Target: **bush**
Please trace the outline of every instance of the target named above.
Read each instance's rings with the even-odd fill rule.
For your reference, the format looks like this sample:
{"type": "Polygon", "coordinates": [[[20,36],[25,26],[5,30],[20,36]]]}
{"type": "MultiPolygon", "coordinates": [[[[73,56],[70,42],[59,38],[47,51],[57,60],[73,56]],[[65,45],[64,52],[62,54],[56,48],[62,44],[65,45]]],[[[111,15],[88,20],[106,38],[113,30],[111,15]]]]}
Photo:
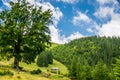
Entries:
{"type": "Polygon", "coordinates": [[[42,71],[39,69],[35,70],[34,70],[29,73],[33,74],[40,74],[42,71]]]}
{"type": "Polygon", "coordinates": [[[5,71],[0,71],[0,75],[2,76],[7,75],[14,75],[13,72],[12,72],[8,70],[3,70],[5,71]]]}

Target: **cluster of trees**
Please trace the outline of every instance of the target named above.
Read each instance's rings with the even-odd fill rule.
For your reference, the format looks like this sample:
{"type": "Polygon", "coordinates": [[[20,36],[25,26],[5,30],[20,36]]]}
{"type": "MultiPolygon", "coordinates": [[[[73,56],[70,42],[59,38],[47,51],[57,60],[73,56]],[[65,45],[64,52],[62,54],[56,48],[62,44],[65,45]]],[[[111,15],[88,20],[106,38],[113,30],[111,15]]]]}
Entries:
{"type": "Polygon", "coordinates": [[[30,63],[35,61],[36,56],[46,49],[46,47],[48,47],[50,43],[50,31],[48,27],[48,25],[52,23],[51,19],[52,15],[51,10],[49,10],[43,11],[42,8],[34,5],[28,4],[30,3],[25,0],[16,0],[16,2],[11,1],[9,4],[11,5],[10,9],[7,9],[0,12],[0,56],[4,57],[8,59],[14,57],[14,68],[20,69],[19,64],[20,61],[27,62],[25,63],[30,63]]]}
{"type": "Polygon", "coordinates": [[[78,64],[74,62],[73,61],[69,70],[70,72],[69,71],[69,76],[72,78],[74,78],[78,80],[114,80],[115,79],[112,75],[111,77],[111,73],[109,73],[109,71],[106,65],[107,64],[105,64],[101,61],[102,62],[98,62],[95,66],[94,68],[93,68],[87,64],[83,65],[79,63],[78,64]]]}
{"type": "Polygon", "coordinates": [[[99,37],[93,36],[95,37],[88,37],[74,40],[67,44],[61,45],[58,46],[52,49],[51,50],[52,53],[54,58],[61,62],[67,66],[69,70],[69,76],[75,78],[77,78],[79,80],[111,80],[109,79],[114,80],[119,73],[119,65],[120,61],[118,59],[116,63],[116,58],[119,58],[120,54],[120,38],[114,37],[99,37]],[[114,64],[115,66],[112,65],[114,64]],[[100,78],[103,77],[102,79],[100,78]],[[115,71],[114,69],[115,67],[115,71]],[[117,71],[116,69],[117,67],[117,71]]]}

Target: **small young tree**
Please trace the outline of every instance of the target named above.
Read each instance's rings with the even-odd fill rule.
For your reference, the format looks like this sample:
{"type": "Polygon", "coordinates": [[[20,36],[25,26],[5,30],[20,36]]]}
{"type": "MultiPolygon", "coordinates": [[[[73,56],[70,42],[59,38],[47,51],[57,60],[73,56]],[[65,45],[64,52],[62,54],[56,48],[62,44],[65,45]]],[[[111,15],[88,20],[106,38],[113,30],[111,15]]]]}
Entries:
{"type": "Polygon", "coordinates": [[[38,57],[37,61],[37,65],[40,67],[48,67],[48,65],[53,63],[53,59],[52,55],[50,51],[43,51],[38,57]]]}
{"type": "Polygon", "coordinates": [[[48,60],[47,58],[48,58],[46,53],[44,53],[42,52],[38,57],[37,61],[37,65],[40,67],[48,67],[48,63],[49,65],[48,60]]]}
{"type": "Polygon", "coordinates": [[[4,56],[8,56],[7,58],[15,57],[14,58],[14,67],[18,69],[19,69],[19,62],[21,61],[25,61],[23,62],[29,63],[34,62],[34,60],[38,54],[44,50],[50,43],[50,32],[48,27],[46,26],[51,23],[51,19],[52,13],[51,15],[51,10],[42,11],[42,7],[36,7],[35,5],[31,5],[25,0],[17,0],[17,2],[10,2],[11,8],[12,9],[6,10],[2,10],[4,11],[0,12],[0,53],[2,56],[2,52],[4,56]]]}

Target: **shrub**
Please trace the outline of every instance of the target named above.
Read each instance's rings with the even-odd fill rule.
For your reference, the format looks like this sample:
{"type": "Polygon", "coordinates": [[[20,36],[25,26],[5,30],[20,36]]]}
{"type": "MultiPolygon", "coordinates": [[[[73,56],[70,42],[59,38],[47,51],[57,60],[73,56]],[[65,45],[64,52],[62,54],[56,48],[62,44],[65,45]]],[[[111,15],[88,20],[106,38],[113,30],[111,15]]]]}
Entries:
{"type": "Polygon", "coordinates": [[[14,75],[13,72],[12,72],[8,70],[3,70],[5,71],[0,71],[0,75],[2,76],[7,75],[14,75]]]}
{"type": "Polygon", "coordinates": [[[40,74],[42,71],[39,69],[35,70],[34,70],[29,73],[33,74],[40,74]]]}

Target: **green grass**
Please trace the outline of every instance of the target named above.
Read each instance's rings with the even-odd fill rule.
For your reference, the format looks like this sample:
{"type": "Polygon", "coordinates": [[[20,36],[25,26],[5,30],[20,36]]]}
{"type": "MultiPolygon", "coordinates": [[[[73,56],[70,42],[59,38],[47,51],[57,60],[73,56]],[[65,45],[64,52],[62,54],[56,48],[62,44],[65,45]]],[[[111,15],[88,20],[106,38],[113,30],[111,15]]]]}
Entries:
{"type": "Polygon", "coordinates": [[[69,80],[67,76],[66,75],[68,74],[68,70],[67,69],[64,65],[59,62],[55,60],[54,60],[52,65],[49,65],[49,67],[39,67],[34,63],[30,64],[25,64],[27,63],[20,62],[20,66],[24,68],[22,69],[25,71],[18,71],[12,68],[13,60],[12,59],[9,61],[7,61],[3,60],[5,61],[0,61],[0,71],[3,70],[9,70],[15,74],[12,76],[0,76],[0,80],[69,80]],[[60,74],[52,73],[51,74],[51,69],[52,67],[56,67],[59,68],[60,72],[60,74]],[[43,71],[42,72],[41,74],[30,74],[30,71],[38,69],[38,68],[43,71]]]}

